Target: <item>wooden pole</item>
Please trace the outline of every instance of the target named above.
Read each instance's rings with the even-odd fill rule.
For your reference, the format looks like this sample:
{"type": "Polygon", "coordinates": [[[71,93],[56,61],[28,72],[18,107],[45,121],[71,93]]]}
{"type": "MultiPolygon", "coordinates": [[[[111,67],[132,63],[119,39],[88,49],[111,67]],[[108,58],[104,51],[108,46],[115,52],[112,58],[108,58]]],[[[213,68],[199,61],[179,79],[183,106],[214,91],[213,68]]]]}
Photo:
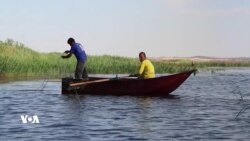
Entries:
{"type": "Polygon", "coordinates": [[[112,79],[99,79],[101,80],[97,80],[84,82],[73,83],[68,86],[72,86],[71,87],[84,85],[95,83],[97,83],[109,81],[112,79]]]}

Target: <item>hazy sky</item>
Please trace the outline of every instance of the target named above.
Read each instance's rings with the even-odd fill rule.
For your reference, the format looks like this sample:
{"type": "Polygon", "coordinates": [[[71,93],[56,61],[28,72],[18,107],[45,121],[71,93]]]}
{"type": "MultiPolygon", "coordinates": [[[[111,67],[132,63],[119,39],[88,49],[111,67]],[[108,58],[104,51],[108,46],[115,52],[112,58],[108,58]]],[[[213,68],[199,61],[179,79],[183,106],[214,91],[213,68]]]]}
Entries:
{"type": "Polygon", "coordinates": [[[66,43],[68,37],[73,37],[85,46],[87,53],[91,55],[100,55],[104,54],[124,56],[136,57],[140,51],[145,51],[148,56],[154,57],[167,56],[171,57],[180,56],[178,57],[201,55],[219,57],[250,57],[250,0],[0,0],[0,41],[9,38],[23,43],[27,46],[37,51],[44,52],[49,52],[53,51],[62,52],[70,47],[66,43]]]}

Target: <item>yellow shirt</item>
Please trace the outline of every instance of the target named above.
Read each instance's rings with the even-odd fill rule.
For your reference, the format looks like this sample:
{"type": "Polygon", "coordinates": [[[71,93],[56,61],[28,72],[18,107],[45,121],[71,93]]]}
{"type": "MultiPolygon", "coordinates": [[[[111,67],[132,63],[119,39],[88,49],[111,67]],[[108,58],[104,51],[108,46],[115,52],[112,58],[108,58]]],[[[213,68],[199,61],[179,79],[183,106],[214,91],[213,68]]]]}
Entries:
{"type": "Polygon", "coordinates": [[[155,76],[155,72],[153,64],[147,59],[145,59],[141,64],[139,72],[140,75],[142,75],[142,77],[146,79],[149,78],[154,78],[155,76]]]}

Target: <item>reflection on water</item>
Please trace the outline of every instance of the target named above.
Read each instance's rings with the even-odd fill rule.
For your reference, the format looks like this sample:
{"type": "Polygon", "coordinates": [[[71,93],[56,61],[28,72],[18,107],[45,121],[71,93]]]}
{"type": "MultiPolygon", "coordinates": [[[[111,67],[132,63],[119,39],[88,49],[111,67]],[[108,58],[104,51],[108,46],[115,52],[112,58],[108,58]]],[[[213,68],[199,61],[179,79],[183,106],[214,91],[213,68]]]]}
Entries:
{"type": "Polygon", "coordinates": [[[94,96],[90,95],[80,96],[73,95],[69,96],[61,95],[60,86],[60,82],[48,82],[42,90],[43,80],[10,82],[0,84],[0,140],[80,140],[144,140],[211,140],[248,140],[250,137],[249,133],[250,125],[250,109],[241,114],[236,120],[235,117],[245,104],[249,104],[248,98],[250,90],[249,84],[250,70],[228,70],[213,73],[205,72],[192,76],[178,89],[173,93],[171,97],[145,97],[117,96],[94,96]],[[20,116],[24,114],[30,116],[37,115],[40,122],[39,124],[23,124],[20,116]]]}

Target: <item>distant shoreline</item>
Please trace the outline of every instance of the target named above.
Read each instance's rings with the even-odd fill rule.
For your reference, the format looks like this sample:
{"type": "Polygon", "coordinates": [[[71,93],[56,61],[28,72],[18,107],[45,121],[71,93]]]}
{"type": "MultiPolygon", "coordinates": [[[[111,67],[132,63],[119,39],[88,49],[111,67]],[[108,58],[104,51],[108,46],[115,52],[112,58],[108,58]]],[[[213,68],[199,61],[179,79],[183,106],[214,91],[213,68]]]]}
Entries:
{"type": "Polygon", "coordinates": [[[248,57],[234,57],[236,58],[232,57],[226,58],[222,57],[224,58],[217,57],[201,56],[195,56],[193,57],[152,57],[152,59],[157,61],[161,61],[166,60],[164,61],[179,60],[190,60],[203,62],[206,61],[244,61],[248,62],[249,61],[250,63],[250,58],[248,57]]]}

